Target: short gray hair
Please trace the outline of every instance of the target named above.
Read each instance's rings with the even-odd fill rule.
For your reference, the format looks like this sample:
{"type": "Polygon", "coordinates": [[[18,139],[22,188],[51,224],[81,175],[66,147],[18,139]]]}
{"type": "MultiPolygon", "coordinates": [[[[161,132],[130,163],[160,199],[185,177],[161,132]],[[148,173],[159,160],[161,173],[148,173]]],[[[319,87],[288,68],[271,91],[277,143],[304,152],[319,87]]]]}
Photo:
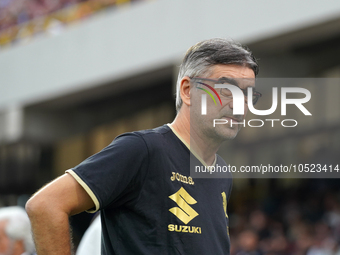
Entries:
{"type": "Polygon", "coordinates": [[[176,111],[179,111],[183,103],[180,94],[180,82],[182,78],[186,76],[191,77],[197,76],[202,77],[209,74],[211,72],[212,66],[219,64],[234,64],[251,68],[254,72],[255,76],[259,73],[259,69],[257,61],[248,48],[238,43],[231,40],[218,38],[202,41],[189,48],[180,66],[177,82],[176,95],[176,111]]]}
{"type": "Polygon", "coordinates": [[[32,238],[30,221],[26,212],[22,207],[15,206],[0,208],[0,221],[6,221],[5,232],[8,238],[12,240],[23,240],[25,248],[25,252],[32,253],[35,251],[34,243],[32,238]]]}

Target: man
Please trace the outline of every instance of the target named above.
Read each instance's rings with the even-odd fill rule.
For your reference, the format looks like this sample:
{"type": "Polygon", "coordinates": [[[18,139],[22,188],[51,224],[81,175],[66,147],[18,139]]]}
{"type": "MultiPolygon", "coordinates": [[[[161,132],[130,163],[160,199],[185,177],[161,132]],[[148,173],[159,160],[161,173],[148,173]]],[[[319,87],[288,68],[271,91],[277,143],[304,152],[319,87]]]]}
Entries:
{"type": "Polygon", "coordinates": [[[31,235],[31,229],[29,219],[24,209],[18,206],[14,206],[10,207],[0,208],[0,255],[34,255],[34,246],[33,241],[31,235]]]}
{"type": "MultiPolygon", "coordinates": [[[[196,163],[207,166],[216,164],[225,165],[224,161],[215,154],[223,140],[234,138],[239,130],[238,126],[224,125],[215,129],[212,125],[211,118],[223,118],[227,120],[241,120],[244,116],[232,116],[233,102],[232,97],[226,96],[219,106],[209,105],[208,114],[204,116],[200,113],[200,99],[203,92],[197,85],[219,83],[224,79],[231,79],[234,83],[238,79],[253,80],[258,71],[257,63],[251,53],[235,42],[222,39],[213,39],[201,42],[190,48],[185,56],[179,72],[176,103],[177,115],[173,123],[155,129],[124,134],[115,139],[110,145],[37,192],[28,202],[26,206],[31,221],[38,254],[70,254],[71,248],[68,217],[86,210],[90,212],[101,210],[102,232],[102,254],[229,254],[229,243],[228,222],[226,206],[230,195],[232,182],[231,178],[223,179],[193,179],[190,175],[190,150],[195,155],[196,163]]],[[[237,85],[242,89],[255,84],[240,81],[237,85]]]]}

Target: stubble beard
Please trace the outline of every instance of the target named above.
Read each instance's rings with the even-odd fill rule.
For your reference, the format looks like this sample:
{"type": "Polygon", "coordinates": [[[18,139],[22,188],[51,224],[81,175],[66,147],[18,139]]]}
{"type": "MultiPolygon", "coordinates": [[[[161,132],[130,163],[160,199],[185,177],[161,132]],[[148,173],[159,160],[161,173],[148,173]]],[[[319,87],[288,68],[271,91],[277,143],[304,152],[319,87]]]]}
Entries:
{"type": "Polygon", "coordinates": [[[214,128],[213,125],[213,119],[209,120],[208,122],[208,120],[204,121],[204,125],[203,123],[201,124],[205,126],[202,130],[202,134],[206,137],[216,142],[217,143],[221,143],[225,141],[234,139],[236,137],[242,126],[235,124],[234,123],[232,127],[229,122],[226,124],[217,124],[214,128]]]}

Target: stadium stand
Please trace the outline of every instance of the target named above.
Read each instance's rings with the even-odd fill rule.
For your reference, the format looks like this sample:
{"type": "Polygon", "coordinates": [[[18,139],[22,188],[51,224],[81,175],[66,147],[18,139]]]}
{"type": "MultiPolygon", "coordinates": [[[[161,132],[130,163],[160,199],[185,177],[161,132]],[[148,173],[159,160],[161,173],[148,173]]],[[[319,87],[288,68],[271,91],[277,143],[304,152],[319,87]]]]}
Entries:
{"type": "Polygon", "coordinates": [[[84,19],[98,12],[110,7],[115,7],[137,1],[135,0],[88,0],[86,1],[78,0],[11,0],[2,0],[0,3],[0,49],[14,44],[20,42],[27,42],[35,36],[45,33],[52,35],[60,34],[64,28],[71,23],[84,19]]]}

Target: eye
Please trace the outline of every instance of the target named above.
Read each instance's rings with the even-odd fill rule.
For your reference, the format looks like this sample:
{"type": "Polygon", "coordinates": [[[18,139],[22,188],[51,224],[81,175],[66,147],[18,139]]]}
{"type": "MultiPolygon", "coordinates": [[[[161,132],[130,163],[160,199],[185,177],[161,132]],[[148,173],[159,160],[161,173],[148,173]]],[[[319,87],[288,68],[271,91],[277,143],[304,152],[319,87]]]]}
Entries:
{"type": "Polygon", "coordinates": [[[228,79],[224,77],[223,77],[219,79],[218,82],[220,84],[228,83],[228,79]]]}
{"type": "Polygon", "coordinates": [[[220,90],[221,95],[222,95],[226,97],[232,97],[232,94],[230,90],[226,88],[221,88],[221,92],[220,90]]]}

